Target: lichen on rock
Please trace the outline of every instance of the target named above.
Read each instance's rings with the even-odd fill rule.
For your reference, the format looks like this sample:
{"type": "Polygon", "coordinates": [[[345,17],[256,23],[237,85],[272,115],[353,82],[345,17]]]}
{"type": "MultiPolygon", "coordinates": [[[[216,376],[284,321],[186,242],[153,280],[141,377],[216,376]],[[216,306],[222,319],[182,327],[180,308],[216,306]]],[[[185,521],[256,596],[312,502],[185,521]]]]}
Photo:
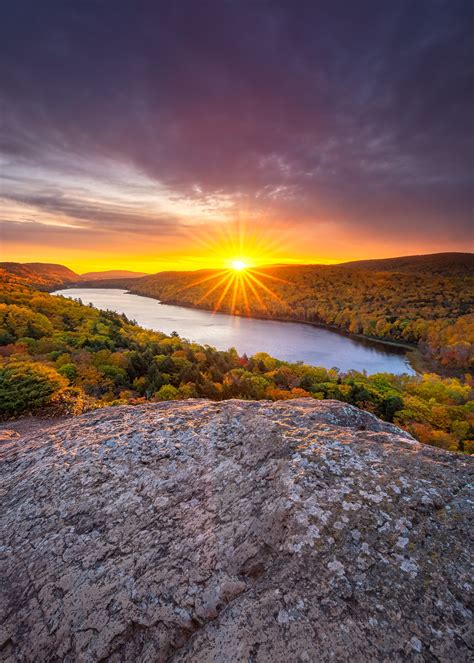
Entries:
{"type": "Polygon", "coordinates": [[[8,438],[1,446],[1,560],[0,649],[2,661],[170,661],[177,662],[398,661],[469,661],[473,641],[469,639],[471,586],[469,540],[471,459],[421,445],[405,432],[345,403],[307,399],[274,403],[237,401],[213,402],[195,400],[103,409],[64,422],[40,434],[8,438]]]}

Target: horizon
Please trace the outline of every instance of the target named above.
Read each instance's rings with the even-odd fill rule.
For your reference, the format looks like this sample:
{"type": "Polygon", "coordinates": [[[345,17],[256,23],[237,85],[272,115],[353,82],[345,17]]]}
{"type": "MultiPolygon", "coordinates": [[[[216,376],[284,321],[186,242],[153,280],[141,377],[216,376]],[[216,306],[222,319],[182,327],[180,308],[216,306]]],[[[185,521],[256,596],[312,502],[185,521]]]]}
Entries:
{"type": "Polygon", "coordinates": [[[353,262],[384,261],[384,260],[416,258],[432,256],[447,255],[474,255],[474,252],[464,251],[450,252],[444,251],[442,252],[398,255],[394,256],[382,256],[375,258],[359,258],[353,261],[323,262],[290,262],[286,263],[282,262],[259,264],[242,264],[242,266],[236,267],[231,264],[236,260],[227,260],[219,266],[207,267],[198,267],[194,269],[163,269],[158,272],[143,272],[143,270],[134,270],[122,265],[114,268],[102,269],[99,267],[90,269],[85,272],[79,272],[64,262],[30,261],[2,261],[6,263],[16,263],[22,265],[34,264],[51,265],[66,267],[80,276],[90,273],[102,273],[119,271],[126,272],[132,272],[142,273],[144,277],[164,272],[174,272],[211,271],[222,271],[223,269],[236,270],[250,270],[254,267],[263,268],[277,267],[334,266],[349,264],[353,262]]]}
{"type": "Polygon", "coordinates": [[[68,264],[76,273],[123,268],[150,273],[220,268],[234,259],[258,266],[266,264],[336,264],[358,260],[474,249],[472,229],[473,177],[473,74],[469,2],[388,4],[367,0],[349,8],[346,3],[301,3],[297,9],[279,1],[270,6],[234,2],[174,7],[159,2],[137,8],[122,0],[111,8],[94,4],[75,7],[51,0],[37,4],[21,0],[5,9],[0,32],[3,121],[0,136],[2,214],[0,218],[1,251],[10,261],[68,264]]]}

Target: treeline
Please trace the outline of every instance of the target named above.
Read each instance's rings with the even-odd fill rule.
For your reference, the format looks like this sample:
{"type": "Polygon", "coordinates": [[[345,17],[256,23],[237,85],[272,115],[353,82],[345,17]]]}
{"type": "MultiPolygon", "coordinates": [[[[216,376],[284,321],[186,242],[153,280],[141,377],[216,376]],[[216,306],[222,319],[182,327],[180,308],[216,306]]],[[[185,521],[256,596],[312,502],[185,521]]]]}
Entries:
{"type": "Polygon", "coordinates": [[[122,315],[97,310],[93,307],[10,283],[4,284],[0,294],[0,414],[3,419],[27,413],[79,413],[85,410],[107,405],[199,397],[217,400],[232,398],[277,400],[305,397],[338,399],[355,405],[402,426],[423,442],[453,450],[474,452],[474,417],[473,386],[470,377],[443,379],[435,373],[417,377],[382,374],[371,376],[355,372],[341,373],[337,370],[281,362],[261,352],[251,357],[241,356],[233,349],[224,352],[183,340],[175,334],[169,335],[142,329],[122,315]]]}
{"type": "Polygon", "coordinates": [[[195,306],[246,315],[321,323],[349,332],[383,340],[400,342],[419,346],[425,357],[442,367],[460,372],[474,368],[474,277],[472,273],[448,275],[427,272],[415,273],[377,272],[338,266],[310,266],[277,267],[253,270],[246,276],[238,277],[222,298],[226,285],[226,281],[213,290],[220,277],[212,278],[212,273],[163,273],[141,279],[130,286],[132,292],[157,298],[166,303],[195,306]]]}
{"type": "Polygon", "coordinates": [[[6,262],[0,262],[0,278],[1,282],[13,281],[25,285],[31,285],[36,288],[42,290],[48,290],[53,287],[60,287],[68,283],[75,282],[80,278],[79,275],[63,265],[46,263],[28,263],[6,262]]]}

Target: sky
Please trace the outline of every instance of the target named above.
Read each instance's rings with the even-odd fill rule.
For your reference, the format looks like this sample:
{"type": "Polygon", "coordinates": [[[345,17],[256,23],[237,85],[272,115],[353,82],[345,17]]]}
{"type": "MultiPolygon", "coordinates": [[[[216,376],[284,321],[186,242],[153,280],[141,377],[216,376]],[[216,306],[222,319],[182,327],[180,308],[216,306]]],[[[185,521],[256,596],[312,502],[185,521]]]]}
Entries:
{"type": "Polygon", "coordinates": [[[123,268],[150,272],[220,266],[229,259],[243,259],[253,264],[276,262],[338,262],[354,259],[473,249],[474,165],[474,3],[470,0],[326,0],[221,0],[139,1],[5,0],[2,4],[0,26],[0,240],[2,260],[58,262],[80,271],[123,268]]]}

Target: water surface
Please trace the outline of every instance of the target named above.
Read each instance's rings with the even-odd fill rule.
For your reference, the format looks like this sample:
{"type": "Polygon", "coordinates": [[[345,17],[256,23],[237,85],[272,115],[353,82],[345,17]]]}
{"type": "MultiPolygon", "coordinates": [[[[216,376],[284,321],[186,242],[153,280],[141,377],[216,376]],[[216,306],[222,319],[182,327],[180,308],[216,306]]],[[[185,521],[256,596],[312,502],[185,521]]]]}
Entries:
{"type": "Polygon", "coordinates": [[[165,304],[153,299],[132,294],[119,289],[81,288],[71,288],[57,291],[53,294],[82,300],[84,304],[92,303],[97,308],[125,314],[129,319],[134,320],[142,327],[170,334],[174,330],[182,337],[203,345],[207,344],[224,351],[234,346],[240,354],[245,353],[249,356],[262,351],[282,360],[293,362],[300,361],[313,366],[337,367],[343,371],[354,369],[359,371],[366,370],[368,374],[383,372],[413,374],[404,349],[352,337],[324,328],[301,323],[251,319],[219,313],[165,304]]]}

